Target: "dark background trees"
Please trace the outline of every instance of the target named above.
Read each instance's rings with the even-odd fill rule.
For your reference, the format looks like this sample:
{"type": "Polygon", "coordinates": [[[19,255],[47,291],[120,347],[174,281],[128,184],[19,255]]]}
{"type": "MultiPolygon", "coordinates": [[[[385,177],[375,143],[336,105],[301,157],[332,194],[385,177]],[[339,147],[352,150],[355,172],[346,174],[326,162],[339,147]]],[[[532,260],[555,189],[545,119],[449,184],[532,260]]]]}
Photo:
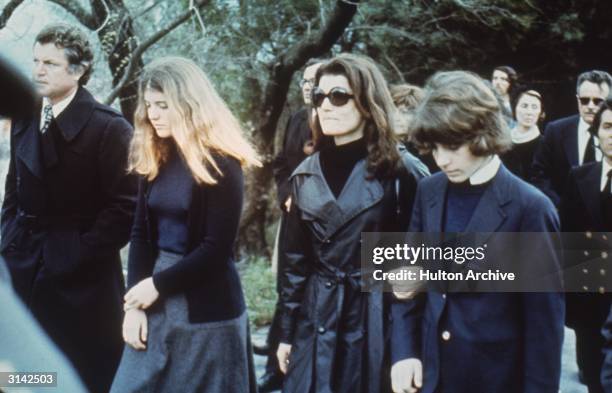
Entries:
{"type": "MultiPolygon", "coordinates": [[[[128,119],[134,111],[135,83],[143,64],[155,57],[170,54],[191,57],[206,70],[261,152],[265,166],[248,175],[246,204],[240,235],[242,252],[249,255],[267,255],[269,251],[269,228],[276,214],[270,164],[288,113],[301,106],[297,83],[299,70],[311,56],[329,56],[344,51],[367,54],[381,65],[389,81],[421,84],[437,70],[468,69],[488,78],[494,66],[505,64],[515,67],[524,81],[543,91],[549,120],[575,112],[574,84],[576,75],[581,71],[594,68],[611,71],[612,3],[608,0],[553,1],[541,0],[372,0],[360,2],[349,0],[306,0],[297,2],[288,0],[144,0],[37,0],[40,5],[53,5],[52,11],[73,18],[97,40],[101,48],[98,57],[103,57],[111,76],[101,95],[121,109],[128,119]]],[[[30,2],[21,0],[0,1],[0,32],[10,25],[12,16],[30,2]]],[[[27,37],[19,37],[29,46],[36,30],[27,37]]]]}

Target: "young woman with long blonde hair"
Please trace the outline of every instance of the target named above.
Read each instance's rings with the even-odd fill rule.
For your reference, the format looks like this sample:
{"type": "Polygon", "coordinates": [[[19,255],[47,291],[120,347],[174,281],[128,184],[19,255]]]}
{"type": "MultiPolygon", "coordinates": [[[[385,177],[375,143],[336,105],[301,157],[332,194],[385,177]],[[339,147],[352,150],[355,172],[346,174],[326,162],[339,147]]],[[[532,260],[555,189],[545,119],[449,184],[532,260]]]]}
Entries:
{"type": "Polygon", "coordinates": [[[128,291],[125,297],[125,314],[123,333],[126,345],[121,363],[112,388],[113,392],[153,391],[212,392],[247,392],[255,387],[250,386],[249,352],[247,348],[247,321],[245,304],[239,278],[233,262],[232,250],[237,232],[243,200],[243,167],[260,164],[255,152],[243,136],[239,125],[202,70],[190,60],[176,57],[167,57],[155,61],[146,67],[141,77],[137,109],[135,115],[135,134],[131,147],[129,169],[142,176],[128,262],[128,291]]]}

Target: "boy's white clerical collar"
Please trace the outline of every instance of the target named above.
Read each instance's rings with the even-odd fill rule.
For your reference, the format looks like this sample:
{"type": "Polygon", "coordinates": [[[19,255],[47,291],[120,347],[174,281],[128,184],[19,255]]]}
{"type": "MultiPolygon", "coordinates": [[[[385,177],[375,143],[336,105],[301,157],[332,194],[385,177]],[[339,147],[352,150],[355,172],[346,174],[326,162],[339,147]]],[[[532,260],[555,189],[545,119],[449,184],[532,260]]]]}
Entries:
{"type": "Polygon", "coordinates": [[[485,183],[491,180],[497,173],[501,164],[501,161],[498,155],[493,155],[491,159],[484,165],[476,171],[470,176],[469,181],[471,185],[477,185],[485,183]]]}

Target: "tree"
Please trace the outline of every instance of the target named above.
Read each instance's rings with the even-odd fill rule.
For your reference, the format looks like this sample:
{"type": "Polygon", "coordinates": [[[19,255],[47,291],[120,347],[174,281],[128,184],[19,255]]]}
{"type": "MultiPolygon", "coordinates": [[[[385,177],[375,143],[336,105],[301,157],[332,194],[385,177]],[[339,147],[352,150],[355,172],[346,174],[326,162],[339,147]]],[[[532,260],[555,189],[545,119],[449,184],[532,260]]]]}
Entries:
{"type": "MultiPolygon", "coordinates": [[[[127,119],[132,120],[135,107],[137,91],[136,77],[143,67],[142,56],[146,50],[187,20],[199,7],[203,7],[209,1],[203,0],[191,1],[188,9],[173,18],[167,25],[145,39],[140,40],[134,28],[134,20],[123,0],[89,0],[90,10],[86,9],[82,4],[74,0],[48,0],[72,15],[85,27],[97,33],[103,49],[111,74],[114,88],[105,102],[110,103],[119,98],[122,112],[127,119]]],[[[3,9],[0,15],[0,29],[4,28],[7,22],[13,13],[21,4],[24,0],[11,0],[3,9]]],[[[159,5],[158,1],[153,6],[159,5]]]]}
{"type": "Polygon", "coordinates": [[[266,213],[269,204],[267,191],[272,178],[271,158],[273,154],[274,138],[276,133],[278,121],[285,104],[288,90],[293,74],[302,67],[309,58],[321,56],[330,50],[343,33],[351,21],[358,7],[355,2],[338,1],[333,11],[322,27],[318,30],[309,34],[289,48],[272,62],[270,78],[265,86],[262,105],[259,109],[259,121],[254,133],[254,138],[258,149],[264,158],[264,167],[255,170],[247,183],[247,203],[240,229],[240,237],[245,247],[244,251],[248,254],[267,254],[267,247],[265,236],[266,213]]]}

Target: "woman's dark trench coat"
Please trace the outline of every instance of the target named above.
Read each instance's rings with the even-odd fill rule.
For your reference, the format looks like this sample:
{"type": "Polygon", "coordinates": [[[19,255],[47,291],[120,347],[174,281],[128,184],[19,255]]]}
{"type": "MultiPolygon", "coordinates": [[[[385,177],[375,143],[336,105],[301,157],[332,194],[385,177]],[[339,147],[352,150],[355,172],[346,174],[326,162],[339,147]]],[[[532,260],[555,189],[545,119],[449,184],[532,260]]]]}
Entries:
{"type": "Polygon", "coordinates": [[[328,392],[375,393],[389,390],[389,370],[387,344],[387,295],[380,292],[361,293],[360,281],[361,232],[407,231],[417,180],[428,174],[426,167],[417,159],[406,152],[402,152],[404,166],[396,177],[381,180],[367,178],[366,160],[357,162],[337,200],[332,194],[322,173],[318,153],[306,159],[292,175],[293,197],[294,203],[287,219],[286,239],[282,239],[281,257],[285,258],[282,282],[281,298],[283,305],[281,342],[292,344],[288,374],[285,379],[284,391],[293,393],[328,392]]]}

